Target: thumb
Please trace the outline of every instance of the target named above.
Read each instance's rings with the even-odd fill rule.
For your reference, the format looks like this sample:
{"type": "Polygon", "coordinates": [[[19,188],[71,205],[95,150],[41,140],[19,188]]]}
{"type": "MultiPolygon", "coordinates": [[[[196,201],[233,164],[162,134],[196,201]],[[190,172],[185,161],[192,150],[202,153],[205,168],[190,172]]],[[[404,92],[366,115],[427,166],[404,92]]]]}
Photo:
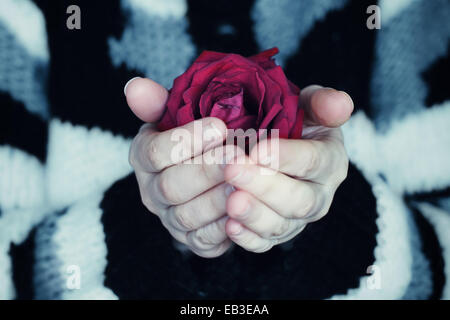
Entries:
{"type": "Polygon", "coordinates": [[[124,88],[124,91],[128,105],[136,116],[145,122],[157,122],[162,117],[168,97],[168,91],[161,85],[151,79],[137,77],[128,81],[124,88]]]}
{"type": "Polygon", "coordinates": [[[305,88],[301,91],[299,103],[301,108],[304,108],[305,114],[305,122],[311,125],[321,125],[327,127],[338,127],[345,123],[349,119],[352,112],[353,112],[354,106],[352,99],[347,93],[330,88],[326,88],[316,85],[312,85],[305,88]]]}

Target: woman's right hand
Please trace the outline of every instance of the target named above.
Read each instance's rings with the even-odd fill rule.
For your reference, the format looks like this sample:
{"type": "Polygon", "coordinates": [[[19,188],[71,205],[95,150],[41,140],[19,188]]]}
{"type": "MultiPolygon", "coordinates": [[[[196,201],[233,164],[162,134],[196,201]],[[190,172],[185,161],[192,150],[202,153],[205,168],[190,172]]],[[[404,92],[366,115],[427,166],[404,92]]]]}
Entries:
{"type": "Polygon", "coordinates": [[[224,182],[224,166],[220,161],[212,163],[201,160],[210,153],[221,154],[230,159],[242,154],[242,150],[230,145],[222,146],[226,136],[226,125],[218,118],[205,118],[186,124],[185,126],[162,132],[157,132],[155,123],[162,117],[168,95],[167,90],[150,79],[136,78],[129,81],[124,89],[128,105],[137,116],[145,122],[134,139],[130,150],[129,161],[135,171],[142,200],[147,209],[159,217],[163,225],[175,239],[186,245],[197,255],[210,258],[220,256],[232,245],[225,231],[225,226],[228,219],[226,212],[226,198],[233,191],[232,187],[224,182]],[[173,149],[179,147],[180,142],[174,140],[172,135],[177,130],[190,138],[191,144],[184,149],[180,156],[174,156],[173,149]],[[192,158],[193,164],[182,163],[192,158]]]}

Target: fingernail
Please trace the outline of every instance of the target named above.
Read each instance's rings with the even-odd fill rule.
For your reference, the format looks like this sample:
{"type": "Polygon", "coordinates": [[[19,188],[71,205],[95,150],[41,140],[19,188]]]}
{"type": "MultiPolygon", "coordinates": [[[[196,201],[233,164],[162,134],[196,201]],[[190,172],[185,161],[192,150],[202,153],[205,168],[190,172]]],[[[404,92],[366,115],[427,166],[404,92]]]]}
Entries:
{"type": "Polygon", "coordinates": [[[225,194],[227,198],[232,192],[234,192],[236,190],[234,186],[227,184],[227,185],[225,189],[225,194]]]}
{"type": "Polygon", "coordinates": [[[237,218],[240,220],[245,220],[247,218],[250,211],[250,203],[247,203],[245,209],[240,213],[239,213],[237,218]]]}
{"type": "Polygon", "coordinates": [[[241,224],[237,223],[236,222],[232,228],[231,227],[230,233],[234,235],[239,235],[242,231],[243,229],[241,224]]]}
{"type": "Polygon", "coordinates": [[[124,94],[126,97],[126,90],[128,85],[133,81],[142,77],[135,77],[131,79],[125,84],[124,89],[124,94]]]}

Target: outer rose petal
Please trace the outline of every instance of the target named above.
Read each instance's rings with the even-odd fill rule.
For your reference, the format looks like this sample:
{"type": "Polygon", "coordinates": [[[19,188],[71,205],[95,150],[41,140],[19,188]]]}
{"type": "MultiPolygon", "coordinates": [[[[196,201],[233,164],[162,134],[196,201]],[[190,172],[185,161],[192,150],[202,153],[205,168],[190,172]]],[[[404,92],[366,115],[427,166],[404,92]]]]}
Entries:
{"type": "Polygon", "coordinates": [[[279,138],[280,138],[284,139],[289,137],[289,125],[288,120],[283,113],[279,113],[276,119],[275,119],[272,127],[271,130],[279,130],[279,138]]]}
{"type": "Polygon", "coordinates": [[[193,114],[193,111],[190,105],[185,105],[178,110],[177,117],[177,126],[182,126],[186,124],[195,120],[195,118],[193,114]]]}
{"type": "Polygon", "coordinates": [[[269,49],[262,52],[256,55],[249,57],[248,59],[253,61],[257,63],[265,70],[271,68],[276,67],[276,65],[272,58],[275,55],[279,52],[278,48],[274,46],[274,48],[269,49]]]}

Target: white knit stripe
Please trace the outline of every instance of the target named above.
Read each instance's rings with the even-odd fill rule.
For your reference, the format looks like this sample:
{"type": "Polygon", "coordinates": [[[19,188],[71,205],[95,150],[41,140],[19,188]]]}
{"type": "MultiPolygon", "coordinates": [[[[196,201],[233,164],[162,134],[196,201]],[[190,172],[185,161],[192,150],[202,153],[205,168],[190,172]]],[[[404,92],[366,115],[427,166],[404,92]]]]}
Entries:
{"type": "Polygon", "coordinates": [[[42,239],[37,235],[36,240],[36,255],[35,282],[44,285],[38,288],[38,298],[57,298],[46,294],[57,292],[60,299],[117,299],[110,289],[104,287],[104,272],[107,262],[106,258],[107,250],[104,238],[103,226],[101,222],[102,211],[99,206],[104,194],[95,193],[71,206],[66,213],[54,221],[54,233],[50,235],[50,239],[42,239]],[[80,289],[70,287],[70,280],[73,275],[70,266],[79,268],[80,274],[80,289]],[[45,279],[54,279],[49,282],[45,279]]]}
{"type": "Polygon", "coordinates": [[[403,297],[410,282],[412,273],[412,250],[408,222],[410,213],[404,203],[401,195],[392,190],[378,175],[380,164],[380,156],[378,152],[377,135],[373,125],[363,112],[359,112],[352,117],[343,129],[346,147],[351,161],[361,170],[366,178],[372,184],[374,194],[377,200],[377,211],[379,216],[376,222],[379,230],[377,237],[377,246],[375,250],[375,265],[379,268],[381,275],[381,289],[371,289],[367,282],[370,275],[361,278],[359,288],[349,290],[346,295],[333,296],[332,299],[399,299],[403,297]]]}
{"type": "Polygon", "coordinates": [[[130,173],[132,169],[128,162],[128,153],[131,140],[122,137],[97,128],[88,129],[82,126],[76,126],[67,122],[63,123],[57,119],[53,119],[50,124],[47,165],[48,200],[53,208],[61,209],[91,194],[105,191],[114,182],[130,173]]]}
{"type": "Polygon", "coordinates": [[[48,51],[45,20],[39,8],[30,0],[0,0],[0,21],[7,25],[11,31],[28,51],[31,54],[43,60],[47,61],[49,57],[48,51]]]}
{"type": "Polygon", "coordinates": [[[450,132],[449,128],[450,120],[450,101],[410,115],[400,122],[394,122],[392,126],[385,134],[378,137],[377,146],[379,160],[379,170],[384,173],[392,187],[399,192],[421,192],[444,188],[450,185],[450,132]]]}
{"type": "Polygon", "coordinates": [[[0,217],[0,241],[12,242],[18,245],[24,241],[31,230],[49,214],[50,210],[46,207],[35,207],[37,208],[15,209],[11,209],[3,211],[0,217]]]}
{"type": "Polygon", "coordinates": [[[448,127],[450,120],[450,101],[440,105],[408,116],[400,122],[394,122],[391,128],[384,134],[377,134],[373,125],[361,111],[354,115],[343,128],[347,149],[358,165],[362,163],[369,174],[383,173],[391,187],[398,193],[407,193],[431,191],[435,189],[442,189],[450,185],[450,145],[450,131],[448,127]]]}
{"type": "Polygon", "coordinates": [[[14,285],[12,280],[11,265],[11,260],[9,254],[9,250],[11,243],[18,245],[24,241],[32,228],[36,226],[45,216],[48,212],[45,200],[44,169],[42,164],[34,156],[30,155],[23,151],[4,144],[0,149],[0,208],[1,212],[0,217],[0,299],[13,299],[15,295],[14,285]]]}
{"type": "Polygon", "coordinates": [[[332,0],[310,1],[288,0],[256,0],[251,13],[254,24],[255,37],[259,47],[263,50],[276,46],[280,51],[276,58],[277,64],[283,66],[287,59],[298,50],[302,40],[318,21],[322,20],[331,10],[336,10],[343,7],[347,4],[348,0],[332,0]]]}
{"type": "Polygon", "coordinates": [[[12,280],[11,259],[9,253],[9,249],[12,243],[19,245],[24,241],[34,227],[47,216],[49,212],[48,209],[43,207],[43,208],[12,209],[2,211],[0,218],[0,299],[13,299],[15,295],[14,285],[12,280]]]}
{"type": "Polygon", "coordinates": [[[143,11],[151,15],[155,15],[159,16],[163,18],[173,17],[178,18],[182,18],[185,16],[187,9],[187,5],[186,0],[163,0],[165,1],[157,0],[124,0],[125,5],[129,5],[135,10],[143,11]]]}
{"type": "Polygon", "coordinates": [[[375,178],[381,165],[380,156],[375,144],[378,139],[376,130],[373,124],[367,116],[362,111],[356,112],[358,113],[353,114],[349,121],[342,126],[346,150],[353,163],[372,179],[375,178]]]}
{"type": "Polygon", "coordinates": [[[40,207],[44,205],[45,198],[44,193],[44,168],[37,158],[19,149],[6,145],[0,146],[0,209],[5,210],[16,208],[23,208],[40,207]]]}
{"type": "Polygon", "coordinates": [[[46,79],[46,74],[42,70],[46,68],[48,61],[43,62],[31,55],[25,47],[21,44],[17,38],[0,19],[0,62],[0,91],[9,94],[15,100],[23,103],[26,109],[44,119],[48,119],[48,105],[45,91],[46,79]]]}
{"type": "Polygon", "coordinates": [[[421,212],[433,226],[439,240],[439,243],[442,249],[442,254],[444,259],[444,263],[445,283],[442,295],[442,299],[450,300],[450,285],[449,281],[450,277],[450,212],[443,210],[432,205],[428,203],[418,203],[417,206],[421,212]]]}
{"type": "MultiPolygon", "coordinates": [[[[393,247],[399,247],[401,239],[405,241],[402,246],[408,246],[410,234],[402,227],[406,225],[408,212],[401,199],[401,195],[405,192],[422,191],[430,191],[436,188],[444,188],[450,184],[450,167],[444,164],[450,163],[450,149],[442,146],[450,146],[450,134],[448,130],[448,124],[450,120],[450,103],[445,103],[439,106],[411,115],[399,122],[394,123],[390,129],[384,134],[378,134],[370,120],[361,112],[355,114],[343,128],[346,146],[350,158],[364,173],[375,189],[380,185],[384,185],[378,177],[379,172],[385,176],[392,191],[383,193],[386,200],[383,206],[385,209],[391,207],[397,209],[391,211],[390,215],[383,218],[386,214],[379,210],[380,219],[385,220],[385,224],[391,228],[396,226],[404,231],[396,230],[383,235],[384,230],[380,228],[380,236],[391,244],[387,249],[391,254],[383,254],[391,260],[403,264],[403,267],[397,266],[399,272],[405,274],[410,272],[409,267],[405,262],[410,258],[410,250],[398,249],[396,253],[393,247]],[[400,257],[401,261],[396,259],[400,257]]],[[[351,292],[351,297],[377,297],[377,291],[367,293],[367,289],[365,294],[351,292]]],[[[390,270],[387,274],[396,274],[390,270]]],[[[376,248],[383,251],[382,246],[376,248]]]]}
{"type": "Polygon", "coordinates": [[[385,23],[389,23],[391,19],[392,19],[399,14],[413,2],[418,0],[380,0],[379,4],[381,11],[381,18],[382,24],[385,23]]]}
{"type": "Polygon", "coordinates": [[[5,300],[14,299],[15,295],[15,291],[12,279],[11,266],[11,260],[9,254],[10,243],[7,241],[2,241],[0,238],[0,300],[5,300]]]}
{"type": "Polygon", "coordinates": [[[138,1],[124,1],[125,5],[130,6],[130,16],[124,32],[119,39],[112,37],[108,39],[111,61],[115,67],[125,64],[128,68],[137,70],[168,88],[172,86],[173,80],[185,71],[195,57],[196,50],[188,31],[188,21],[181,14],[165,14],[161,8],[165,8],[171,12],[176,11],[172,6],[181,8],[186,5],[184,1],[158,1],[158,5],[153,6],[154,1],[138,1]]]}
{"type": "Polygon", "coordinates": [[[386,131],[396,119],[403,119],[406,115],[416,113],[426,109],[425,102],[429,96],[429,89],[423,75],[437,60],[446,56],[448,47],[448,40],[450,36],[450,25],[447,20],[450,15],[450,6],[448,0],[418,1],[411,1],[409,5],[397,12],[396,16],[387,23],[382,23],[381,30],[377,31],[372,76],[370,83],[371,112],[377,128],[386,131]]]}
{"type": "Polygon", "coordinates": [[[380,278],[380,288],[375,288],[370,285],[369,278],[373,276],[370,274],[361,278],[359,287],[355,289],[351,289],[344,295],[335,295],[330,299],[400,299],[404,296],[410,282],[412,274],[412,251],[410,237],[410,231],[408,223],[408,217],[409,213],[407,208],[403,202],[402,197],[396,194],[380,179],[374,179],[372,182],[374,194],[377,200],[377,211],[379,216],[376,222],[379,231],[376,237],[377,245],[374,252],[375,258],[374,266],[376,266],[379,273],[375,276],[380,278]]]}

